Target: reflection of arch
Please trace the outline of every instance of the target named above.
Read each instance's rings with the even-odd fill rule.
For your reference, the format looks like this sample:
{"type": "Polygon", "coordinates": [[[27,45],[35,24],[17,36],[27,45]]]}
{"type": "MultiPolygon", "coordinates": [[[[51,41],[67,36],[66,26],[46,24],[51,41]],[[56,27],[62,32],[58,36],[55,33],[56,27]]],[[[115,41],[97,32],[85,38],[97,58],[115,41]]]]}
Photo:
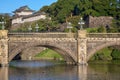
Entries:
{"type": "Polygon", "coordinates": [[[64,47],[60,45],[56,45],[51,43],[52,44],[41,43],[43,44],[39,43],[35,42],[37,43],[22,43],[17,46],[15,47],[17,48],[12,49],[9,53],[9,61],[10,61],[18,54],[24,50],[31,47],[46,47],[56,51],[57,52],[61,55],[62,55],[65,60],[69,62],[76,62],[74,58],[73,59],[73,54],[72,56],[69,50],[68,50],[64,47]]]}
{"type": "Polygon", "coordinates": [[[90,51],[87,57],[87,61],[98,51],[106,47],[118,45],[120,45],[120,42],[106,42],[108,43],[104,43],[98,46],[90,51]]]}

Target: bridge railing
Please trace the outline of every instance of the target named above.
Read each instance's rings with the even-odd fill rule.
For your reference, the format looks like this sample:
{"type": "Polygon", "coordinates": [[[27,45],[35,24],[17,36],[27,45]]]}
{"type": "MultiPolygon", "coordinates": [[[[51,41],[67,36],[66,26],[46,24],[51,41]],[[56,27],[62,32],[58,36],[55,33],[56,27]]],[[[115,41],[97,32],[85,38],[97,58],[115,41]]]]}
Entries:
{"type": "MultiPolygon", "coordinates": [[[[8,37],[20,37],[18,38],[23,37],[33,37],[46,38],[77,38],[77,34],[73,33],[64,33],[60,32],[48,33],[33,33],[35,32],[31,33],[33,32],[25,33],[17,33],[13,32],[15,33],[10,32],[9,34],[8,32],[8,37]]],[[[87,37],[94,38],[120,38],[120,33],[89,33],[88,32],[87,37]]]]}
{"type": "Polygon", "coordinates": [[[52,33],[34,33],[30,32],[32,33],[8,33],[8,36],[11,37],[20,37],[18,38],[23,37],[33,37],[46,38],[75,38],[75,33],[62,33],[58,32],[52,33]]]}
{"type": "Polygon", "coordinates": [[[89,33],[88,32],[87,37],[94,38],[120,38],[120,33],[89,33]]]}

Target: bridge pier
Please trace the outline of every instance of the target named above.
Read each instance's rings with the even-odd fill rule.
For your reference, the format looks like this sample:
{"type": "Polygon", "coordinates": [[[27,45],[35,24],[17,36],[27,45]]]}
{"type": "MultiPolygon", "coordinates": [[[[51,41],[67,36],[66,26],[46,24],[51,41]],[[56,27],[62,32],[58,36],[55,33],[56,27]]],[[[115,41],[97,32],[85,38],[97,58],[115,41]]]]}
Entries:
{"type": "Polygon", "coordinates": [[[8,31],[6,30],[0,30],[0,62],[1,66],[4,66],[2,67],[7,66],[8,66],[8,35],[7,37],[8,31]]]}
{"type": "Polygon", "coordinates": [[[87,56],[87,41],[86,34],[87,34],[86,30],[78,30],[78,35],[77,39],[78,51],[77,59],[78,63],[77,61],[78,65],[82,65],[80,64],[84,65],[85,64],[86,65],[87,64],[87,60],[86,60],[87,58],[86,54],[87,56]]]}

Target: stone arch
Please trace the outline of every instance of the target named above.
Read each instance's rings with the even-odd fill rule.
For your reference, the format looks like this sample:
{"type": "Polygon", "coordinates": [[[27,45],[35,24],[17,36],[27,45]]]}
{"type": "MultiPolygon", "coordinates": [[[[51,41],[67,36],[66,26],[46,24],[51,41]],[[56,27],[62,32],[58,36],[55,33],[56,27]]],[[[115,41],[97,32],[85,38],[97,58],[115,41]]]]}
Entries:
{"type": "Polygon", "coordinates": [[[51,43],[46,43],[32,42],[33,43],[24,42],[22,43],[17,45],[14,49],[10,50],[9,55],[9,62],[18,54],[22,51],[30,47],[40,47],[38,46],[42,47],[46,47],[54,50],[63,56],[63,57],[67,62],[71,62],[75,63],[76,61],[74,55],[71,54],[69,50],[65,49],[67,48],[62,46],[61,48],[61,45],[55,45],[51,43]]]}
{"type": "Polygon", "coordinates": [[[120,45],[120,44],[119,40],[118,42],[116,41],[112,41],[114,42],[107,42],[100,45],[93,49],[89,52],[88,51],[87,60],[88,62],[90,58],[98,51],[106,47],[118,45],[120,45]]]}

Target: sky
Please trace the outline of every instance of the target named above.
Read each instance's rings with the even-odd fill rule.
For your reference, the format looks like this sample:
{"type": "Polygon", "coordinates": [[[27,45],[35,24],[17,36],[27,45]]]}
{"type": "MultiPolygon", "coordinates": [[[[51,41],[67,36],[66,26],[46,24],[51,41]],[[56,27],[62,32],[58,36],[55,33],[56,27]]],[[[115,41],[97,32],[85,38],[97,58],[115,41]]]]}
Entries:
{"type": "Polygon", "coordinates": [[[28,5],[26,6],[30,7],[32,10],[36,10],[36,11],[43,7],[44,6],[49,5],[57,1],[58,0],[0,0],[0,13],[11,13],[15,10],[22,6],[28,5]]]}

